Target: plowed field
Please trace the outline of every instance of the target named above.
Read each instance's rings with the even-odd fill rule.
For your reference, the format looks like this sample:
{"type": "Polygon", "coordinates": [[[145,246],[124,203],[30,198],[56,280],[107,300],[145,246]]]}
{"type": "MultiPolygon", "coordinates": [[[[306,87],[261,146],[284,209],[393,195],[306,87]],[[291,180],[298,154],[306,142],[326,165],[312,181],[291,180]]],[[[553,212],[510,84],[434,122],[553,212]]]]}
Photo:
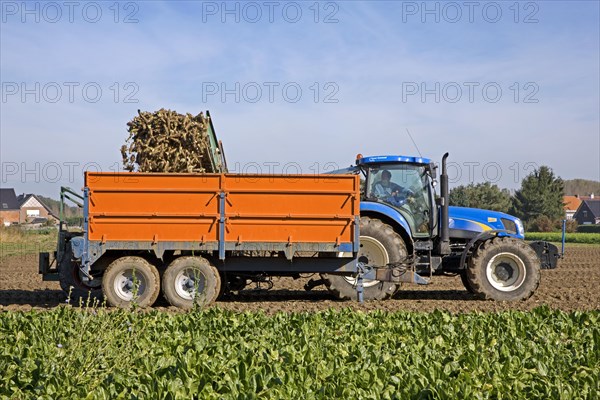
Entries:
{"type": "MultiPolygon", "coordinates": [[[[360,304],[354,301],[337,301],[321,286],[307,293],[303,288],[309,276],[295,280],[291,278],[274,278],[274,288],[268,291],[258,290],[251,287],[241,292],[218,301],[215,306],[227,309],[240,311],[253,310],[263,310],[268,313],[324,310],[322,309],[348,307],[365,310],[389,310],[431,311],[437,309],[455,312],[484,311],[498,311],[511,309],[526,310],[545,304],[552,308],[567,311],[600,309],[600,245],[576,245],[567,245],[565,258],[560,261],[557,270],[543,270],[540,287],[531,299],[521,302],[498,302],[477,300],[464,289],[459,277],[434,276],[429,286],[406,285],[390,300],[360,304]]],[[[55,307],[64,302],[65,297],[57,282],[43,282],[38,272],[37,254],[2,257],[0,261],[0,310],[24,310],[55,307]]],[[[177,311],[160,299],[154,308],[177,311]]]]}

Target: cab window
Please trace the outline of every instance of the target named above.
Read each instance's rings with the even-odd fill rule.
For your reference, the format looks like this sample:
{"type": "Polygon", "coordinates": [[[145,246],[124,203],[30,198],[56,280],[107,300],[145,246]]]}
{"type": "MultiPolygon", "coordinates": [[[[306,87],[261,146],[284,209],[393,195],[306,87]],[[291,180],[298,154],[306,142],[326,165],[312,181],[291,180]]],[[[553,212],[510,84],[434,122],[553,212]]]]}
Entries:
{"type": "Polygon", "coordinates": [[[385,203],[397,209],[406,219],[415,235],[430,233],[430,190],[429,179],[424,166],[406,164],[406,165],[381,166],[369,168],[365,185],[365,196],[367,200],[385,203]]]}

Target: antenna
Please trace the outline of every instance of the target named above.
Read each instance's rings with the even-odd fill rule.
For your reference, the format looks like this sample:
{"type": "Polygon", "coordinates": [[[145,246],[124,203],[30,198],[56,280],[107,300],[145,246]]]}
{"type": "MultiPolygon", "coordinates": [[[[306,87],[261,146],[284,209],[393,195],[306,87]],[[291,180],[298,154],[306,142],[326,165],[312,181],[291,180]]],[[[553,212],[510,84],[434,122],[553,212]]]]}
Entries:
{"type": "Polygon", "coordinates": [[[415,141],[409,131],[407,127],[406,130],[412,142],[416,149],[419,154],[419,155],[422,159],[422,155],[415,141]]]}

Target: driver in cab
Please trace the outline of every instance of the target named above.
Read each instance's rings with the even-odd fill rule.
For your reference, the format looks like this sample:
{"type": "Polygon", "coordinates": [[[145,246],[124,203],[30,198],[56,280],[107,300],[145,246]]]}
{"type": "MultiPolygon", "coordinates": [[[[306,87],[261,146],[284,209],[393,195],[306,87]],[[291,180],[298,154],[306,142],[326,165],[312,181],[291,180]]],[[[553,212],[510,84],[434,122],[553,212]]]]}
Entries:
{"type": "Polygon", "coordinates": [[[391,181],[391,172],[388,170],[383,170],[381,174],[381,179],[373,184],[373,194],[378,198],[395,206],[401,206],[406,203],[407,199],[412,193],[411,191],[403,188],[397,184],[391,181]]]}

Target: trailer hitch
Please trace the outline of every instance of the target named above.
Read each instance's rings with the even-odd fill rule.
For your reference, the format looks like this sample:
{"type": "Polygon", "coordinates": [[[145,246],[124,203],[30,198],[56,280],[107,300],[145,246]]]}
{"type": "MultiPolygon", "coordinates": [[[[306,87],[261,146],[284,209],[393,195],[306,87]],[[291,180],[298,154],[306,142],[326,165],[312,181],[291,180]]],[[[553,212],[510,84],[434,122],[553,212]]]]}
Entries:
{"type": "Polygon", "coordinates": [[[375,280],[387,282],[404,283],[413,283],[421,285],[426,285],[431,282],[417,274],[413,268],[404,264],[389,264],[383,267],[370,266],[358,261],[357,266],[356,282],[357,296],[359,302],[363,304],[364,298],[364,279],[375,280]]]}
{"type": "Polygon", "coordinates": [[[429,281],[419,275],[411,268],[404,266],[394,266],[396,267],[380,268],[375,268],[375,279],[381,281],[403,283],[413,283],[421,285],[425,285],[429,284],[429,281]]]}
{"type": "Polygon", "coordinates": [[[404,264],[389,264],[383,267],[377,267],[365,265],[359,261],[358,266],[358,275],[364,279],[377,280],[386,282],[405,283],[413,283],[422,285],[426,285],[430,283],[428,280],[422,277],[415,272],[414,268],[408,266],[404,264]]]}

